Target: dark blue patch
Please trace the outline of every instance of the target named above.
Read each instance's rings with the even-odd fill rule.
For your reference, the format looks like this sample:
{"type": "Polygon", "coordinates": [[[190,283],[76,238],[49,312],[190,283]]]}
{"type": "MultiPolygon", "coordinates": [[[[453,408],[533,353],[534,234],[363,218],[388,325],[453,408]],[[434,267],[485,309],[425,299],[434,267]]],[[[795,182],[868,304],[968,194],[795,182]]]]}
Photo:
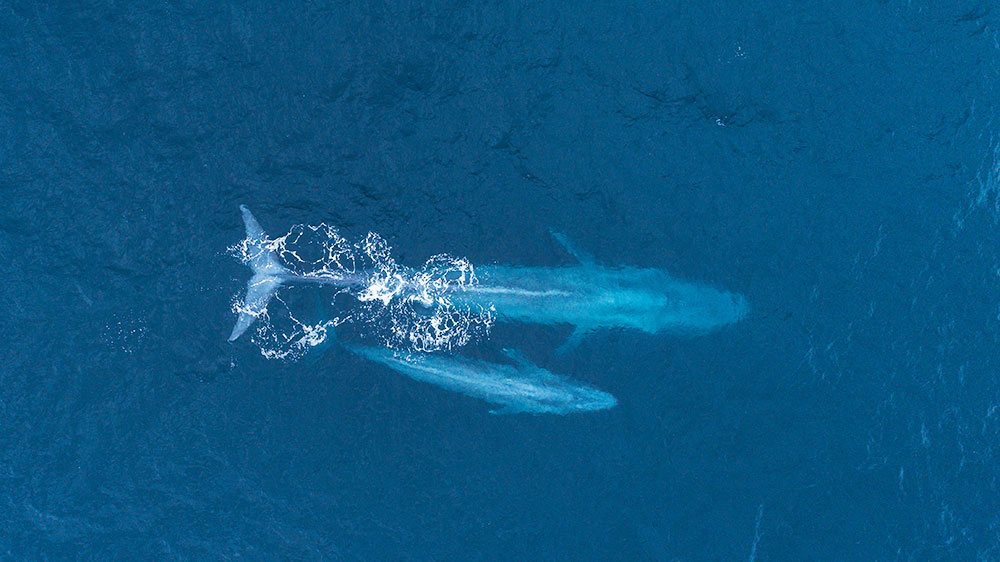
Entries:
{"type": "Polygon", "coordinates": [[[876,2],[638,3],[417,3],[6,2],[0,9],[0,553],[11,560],[860,560],[992,560],[1000,556],[1000,436],[998,100],[1000,16],[989,2],[876,2]],[[561,231],[600,263],[655,267],[746,295],[753,312],[740,323],[701,337],[598,331],[564,356],[555,353],[569,328],[499,325],[485,346],[519,348],[540,365],[610,392],[620,402],[613,410],[577,416],[490,416],[488,404],[407,379],[336,348],[297,364],[267,361],[246,341],[229,344],[232,298],[246,285],[248,270],[225,252],[243,235],[241,202],[278,227],[326,221],[358,236],[379,231],[408,266],[444,251],[481,263],[556,265],[573,263],[548,231],[561,231]]]}

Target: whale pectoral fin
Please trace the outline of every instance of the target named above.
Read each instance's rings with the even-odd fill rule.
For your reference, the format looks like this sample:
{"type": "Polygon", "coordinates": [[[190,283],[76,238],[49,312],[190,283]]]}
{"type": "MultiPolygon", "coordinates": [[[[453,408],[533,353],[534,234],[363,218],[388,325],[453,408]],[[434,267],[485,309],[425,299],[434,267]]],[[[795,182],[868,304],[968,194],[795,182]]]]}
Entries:
{"type": "Polygon", "coordinates": [[[579,262],[584,265],[595,265],[596,261],[592,255],[580,249],[568,239],[568,237],[563,233],[550,228],[550,233],[557,242],[572,256],[579,262]]]}
{"type": "Polygon", "coordinates": [[[504,355],[514,362],[520,367],[525,368],[529,367],[533,368],[536,366],[519,351],[511,348],[503,348],[502,351],[504,355]]]}
{"type": "Polygon", "coordinates": [[[490,410],[489,413],[493,415],[509,415],[521,413],[524,413],[526,410],[516,407],[512,405],[505,405],[497,409],[490,410]]]}
{"type": "Polygon", "coordinates": [[[563,344],[556,349],[557,354],[562,354],[574,350],[580,343],[585,336],[591,332],[591,329],[583,326],[577,326],[572,333],[563,344]]]}

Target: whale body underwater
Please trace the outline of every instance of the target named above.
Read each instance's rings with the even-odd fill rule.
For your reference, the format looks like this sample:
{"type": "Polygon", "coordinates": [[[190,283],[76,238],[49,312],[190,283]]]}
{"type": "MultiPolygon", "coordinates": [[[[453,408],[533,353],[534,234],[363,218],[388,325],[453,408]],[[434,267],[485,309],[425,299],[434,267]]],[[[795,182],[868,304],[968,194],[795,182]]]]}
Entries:
{"type": "Polygon", "coordinates": [[[415,355],[402,353],[383,347],[364,347],[341,343],[341,345],[356,355],[385,366],[415,380],[428,383],[500,406],[490,412],[494,414],[566,414],[596,411],[615,407],[617,400],[610,394],[595,388],[578,383],[567,377],[555,374],[535,365],[514,350],[503,350],[513,364],[500,364],[448,355],[423,354],[415,355]]]}
{"type": "MultiPolygon", "coordinates": [[[[578,262],[575,266],[531,267],[500,265],[475,266],[476,283],[455,288],[448,296],[454,304],[492,308],[498,321],[572,325],[574,330],[566,346],[576,345],[584,335],[595,330],[616,328],[633,329],[648,333],[702,334],[738,321],[749,311],[746,300],[740,295],[700,284],[676,279],[661,269],[603,266],[575,247],[561,233],[552,234],[578,262]]],[[[321,284],[349,290],[363,290],[372,278],[367,272],[346,273],[325,271],[321,274],[296,274],[283,265],[269,245],[270,240],[247,207],[240,205],[246,232],[246,246],[250,251],[248,262],[253,274],[247,285],[247,293],[228,341],[235,341],[265,312],[270,301],[281,286],[292,284],[321,284]]],[[[402,275],[398,295],[403,298],[419,298],[420,287],[407,287],[407,275],[402,275]]]]}

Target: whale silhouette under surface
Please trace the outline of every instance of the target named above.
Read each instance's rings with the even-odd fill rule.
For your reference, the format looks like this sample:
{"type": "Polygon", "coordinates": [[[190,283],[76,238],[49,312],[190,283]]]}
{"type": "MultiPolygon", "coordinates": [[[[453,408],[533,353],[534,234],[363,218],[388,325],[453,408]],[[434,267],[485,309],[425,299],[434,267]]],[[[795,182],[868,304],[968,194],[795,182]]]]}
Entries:
{"type": "Polygon", "coordinates": [[[513,364],[493,363],[444,354],[408,354],[381,347],[365,347],[341,344],[347,349],[359,356],[381,364],[408,377],[498,405],[491,413],[498,414],[528,413],[535,414],[549,413],[558,414],[580,413],[612,408],[618,403],[613,396],[595,388],[580,384],[566,377],[554,374],[533,364],[516,351],[503,350],[513,364]]]}
{"type": "MultiPolygon", "coordinates": [[[[502,321],[573,325],[575,331],[564,346],[575,345],[589,331],[610,328],[628,328],[650,333],[700,334],[739,321],[749,309],[743,296],[703,285],[677,279],[660,269],[602,266],[570,243],[564,235],[554,232],[553,236],[579,261],[576,265],[557,267],[526,267],[502,265],[474,266],[476,282],[449,289],[447,298],[452,304],[489,308],[502,321]]],[[[239,316],[228,340],[235,341],[264,312],[278,288],[284,284],[301,283],[328,285],[360,293],[372,282],[372,274],[364,271],[350,272],[324,270],[320,273],[295,274],[281,263],[262,228],[248,209],[240,205],[247,233],[246,246],[250,251],[247,261],[253,272],[239,316]]],[[[426,287],[412,269],[403,267],[394,278],[393,297],[423,302],[426,287]]]]}

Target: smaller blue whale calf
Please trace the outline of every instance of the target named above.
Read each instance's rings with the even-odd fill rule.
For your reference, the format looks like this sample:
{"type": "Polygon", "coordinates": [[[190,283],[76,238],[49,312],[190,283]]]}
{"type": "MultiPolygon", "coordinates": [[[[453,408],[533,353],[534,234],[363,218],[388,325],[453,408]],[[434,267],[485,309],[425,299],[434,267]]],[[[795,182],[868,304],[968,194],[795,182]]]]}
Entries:
{"type": "Polygon", "coordinates": [[[446,355],[420,355],[402,354],[386,348],[365,347],[341,344],[347,349],[359,356],[386,366],[395,371],[419,381],[426,382],[498,405],[499,409],[491,410],[492,414],[541,413],[565,414],[596,411],[614,407],[617,402],[613,396],[600,390],[580,384],[566,377],[554,374],[532,363],[514,350],[503,350],[513,364],[493,363],[446,355]]]}

